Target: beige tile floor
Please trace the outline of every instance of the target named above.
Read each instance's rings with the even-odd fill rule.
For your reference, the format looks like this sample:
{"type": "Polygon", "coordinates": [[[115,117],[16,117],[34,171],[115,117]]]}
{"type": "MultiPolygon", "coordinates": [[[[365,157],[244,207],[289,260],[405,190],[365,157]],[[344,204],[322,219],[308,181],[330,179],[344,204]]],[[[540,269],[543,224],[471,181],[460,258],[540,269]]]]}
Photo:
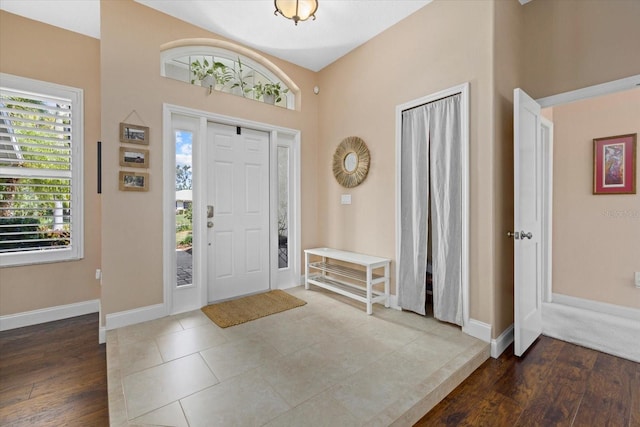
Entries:
{"type": "Polygon", "coordinates": [[[464,334],[458,328],[429,318],[376,305],[372,316],[365,315],[364,305],[318,289],[306,290],[300,287],[288,291],[309,303],[305,306],[225,329],[219,328],[199,311],[164,318],[111,331],[107,333],[107,358],[110,420],[112,426],[363,426],[412,425],[489,356],[489,345],[464,334]]]}

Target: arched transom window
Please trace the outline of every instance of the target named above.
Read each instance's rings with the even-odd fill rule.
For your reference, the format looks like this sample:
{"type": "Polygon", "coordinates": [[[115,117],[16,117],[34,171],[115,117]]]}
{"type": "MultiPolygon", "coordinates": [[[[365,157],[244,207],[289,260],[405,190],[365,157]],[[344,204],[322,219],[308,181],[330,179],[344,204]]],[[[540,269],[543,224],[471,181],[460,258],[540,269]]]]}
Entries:
{"type": "Polygon", "coordinates": [[[257,53],[246,48],[227,42],[210,39],[180,40],[161,47],[161,75],[195,85],[202,86],[211,92],[215,90],[290,109],[296,109],[296,101],[299,96],[299,89],[275,64],[257,53]]]}

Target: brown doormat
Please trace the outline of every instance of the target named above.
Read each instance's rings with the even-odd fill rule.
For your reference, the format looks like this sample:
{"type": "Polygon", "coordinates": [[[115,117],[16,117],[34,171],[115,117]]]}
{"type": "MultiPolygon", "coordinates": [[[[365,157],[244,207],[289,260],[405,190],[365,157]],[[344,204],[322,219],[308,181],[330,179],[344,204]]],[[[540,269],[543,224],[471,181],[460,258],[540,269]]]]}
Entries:
{"type": "Polygon", "coordinates": [[[202,311],[215,323],[222,328],[225,328],[298,307],[306,304],[306,302],[280,290],[274,290],[268,292],[245,297],[220,303],[212,304],[202,308],[202,311]]]}

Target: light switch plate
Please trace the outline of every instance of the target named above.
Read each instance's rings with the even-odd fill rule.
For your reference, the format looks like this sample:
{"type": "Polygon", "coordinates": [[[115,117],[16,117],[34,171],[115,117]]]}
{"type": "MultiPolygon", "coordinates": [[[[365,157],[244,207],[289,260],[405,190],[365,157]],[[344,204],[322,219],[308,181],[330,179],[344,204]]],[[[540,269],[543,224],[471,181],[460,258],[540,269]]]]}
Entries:
{"type": "Polygon", "coordinates": [[[639,288],[640,288],[640,272],[635,272],[635,286],[639,288]]]}
{"type": "Polygon", "coordinates": [[[341,197],[341,204],[346,205],[350,205],[351,203],[351,195],[349,194],[342,194],[341,197]]]}

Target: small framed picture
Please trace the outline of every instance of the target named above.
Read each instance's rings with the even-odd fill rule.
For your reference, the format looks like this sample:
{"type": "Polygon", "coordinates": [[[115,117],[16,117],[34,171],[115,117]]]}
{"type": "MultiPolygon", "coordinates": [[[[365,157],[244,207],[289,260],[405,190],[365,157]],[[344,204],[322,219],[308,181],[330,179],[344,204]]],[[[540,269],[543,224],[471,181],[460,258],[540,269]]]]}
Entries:
{"type": "Polygon", "coordinates": [[[125,147],[120,147],[120,166],[128,167],[141,168],[149,168],[149,150],[125,147]]]}
{"type": "Polygon", "coordinates": [[[142,173],[126,171],[119,171],[119,189],[122,191],[148,191],[148,183],[149,177],[148,173],[142,173]]]}
{"type": "Polygon", "coordinates": [[[593,194],[636,194],[636,160],[637,154],[636,150],[637,138],[637,134],[628,134],[594,139],[594,163],[593,194]]]}
{"type": "Polygon", "coordinates": [[[120,123],[120,142],[147,145],[149,144],[149,128],[144,126],[135,125],[124,123],[120,123]]]}

